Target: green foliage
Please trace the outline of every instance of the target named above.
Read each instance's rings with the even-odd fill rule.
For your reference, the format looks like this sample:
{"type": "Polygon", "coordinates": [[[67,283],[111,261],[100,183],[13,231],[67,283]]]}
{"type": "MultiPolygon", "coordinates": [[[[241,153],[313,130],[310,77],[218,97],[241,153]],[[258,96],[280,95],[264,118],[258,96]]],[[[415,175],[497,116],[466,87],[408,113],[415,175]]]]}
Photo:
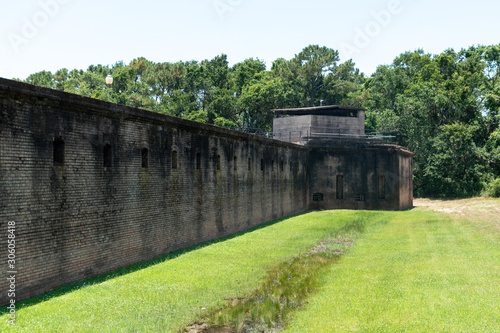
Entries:
{"type": "Polygon", "coordinates": [[[207,112],[201,110],[199,111],[193,111],[185,114],[184,117],[186,119],[193,121],[201,122],[202,123],[206,123],[207,121],[207,112]]]}
{"type": "Polygon", "coordinates": [[[377,130],[377,114],[373,112],[372,112],[369,111],[365,112],[365,129],[366,133],[373,132],[377,130]]]}
{"type": "Polygon", "coordinates": [[[485,195],[488,196],[496,198],[500,198],[500,178],[498,178],[494,180],[489,184],[488,185],[485,191],[485,195]]]}
{"type": "Polygon", "coordinates": [[[31,74],[26,80],[27,83],[33,84],[39,86],[50,88],[54,88],[54,84],[53,77],[52,73],[49,71],[43,71],[33,74],[31,74]]]}
{"type": "Polygon", "coordinates": [[[293,107],[300,97],[296,89],[291,83],[279,78],[273,78],[269,74],[259,80],[246,85],[243,89],[240,97],[237,103],[241,122],[245,127],[256,128],[260,128],[268,131],[272,131],[272,121],[275,114],[270,110],[280,108],[293,107]]]}
{"type": "Polygon", "coordinates": [[[223,117],[219,117],[214,119],[214,125],[221,127],[232,128],[238,127],[236,123],[223,117]]]}
{"type": "Polygon", "coordinates": [[[320,98],[324,101],[323,105],[342,105],[355,106],[359,107],[368,96],[362,89],[365,79],[364,75],[355,66],[351,59],[339,65],[335,65],[330,73],[327,74],[324,79],[324,86],[320,94],[320,98]]]}
{"type": "Polygon", "coordinates": [[[220,118],[224,118],[229,121],[236,122],[236,116],[234,112],[236,100],[234,94],[231,90],[225,89],[219,89],[212,92],[210,98],[211,102],[206,109],[208,116],[208,122],[214,124],[215,124],[215,119],[220,118]]]}
{"type": "Polygon", "coordinates": [[[500,129],[498,129],[492,133],[485,144],[485,148],[488,155],[489,160],[489,164],[495,175],[500,175],[500,129]]]}
{"type": "Polygon", "coordinates": [[[234,88],[237,96],[241,95],[243,88],[248,82],[254,79],[256,75],[265,71],[266,67],[264,62],[258,59],[249,58],[243,61],[243,62],[235,64],[233,68],[234,72],[233,76],[234,84],[234,88]]]}
{"type": "Polygon", "coordinates": [[[422,183],[418,189],[425,195],[441,195],[447,197],[465,197],[474,194],[479,194],[483,188],[482,179],[485,170],[483,152],[477,148],[474,142],[474,133],[478,127],[461,124],[443,125],[438,135],[430,140],[430,149],[432,153],[429,157],[423,170],[422,183]]]}
{"type": "Polygon", "coordinates": [[[494,103],[499,76],[499,59],[496,46],[484,47],[480,46],[464,49],[459,52],[449,49],[439,55],[427,54],[422,50],[400,54],[390,66],[380,66],[371,78],[367,79],[364,88],[369,95],[363,104],[372,111],[366,121],[369,126],[381,132],[397,132],[398,142],[414,152],[415,194],[419,196],[470,196],[479,194],[483,187],[484,179],[500,175],[498,160],[498,143],[493,134],[498,128],[498,106],[494,103]]]}
{"type": "Polygon", "coordinates": [[[332,73],[334,66],[339,59],[338,51],[325,47],[321,47],[318,45],[310,45],[305,48],[290,61],[289,68],[291,72],[290,74],[294,81],[300,85],[309,101],[309,106],[315,106],[316,96],[320,95],[322,90],[324,89],[325,74],[332,73]]]}

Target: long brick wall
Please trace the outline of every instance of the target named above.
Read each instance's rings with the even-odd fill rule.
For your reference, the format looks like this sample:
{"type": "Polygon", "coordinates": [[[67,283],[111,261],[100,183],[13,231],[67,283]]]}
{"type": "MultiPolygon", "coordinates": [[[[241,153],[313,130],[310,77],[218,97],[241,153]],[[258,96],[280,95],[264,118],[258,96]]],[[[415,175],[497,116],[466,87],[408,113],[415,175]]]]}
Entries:
{"type": "MultiPolygon", "coordinates": [[[[0,79],[0,233],[6,235],[8,221],[16,221],[16,300],[33,296],[61,285],[104,273],[124,266],[154,258],[171,251],[237,232],[274,219],[305,211],[309,206],[306,171],[307,165],[307,148],[154,113],[6,80],[0,79]]],[[[0,268],[2,272],[0,304],[7,303],[7,236],[0,239],[0,268]]]]}

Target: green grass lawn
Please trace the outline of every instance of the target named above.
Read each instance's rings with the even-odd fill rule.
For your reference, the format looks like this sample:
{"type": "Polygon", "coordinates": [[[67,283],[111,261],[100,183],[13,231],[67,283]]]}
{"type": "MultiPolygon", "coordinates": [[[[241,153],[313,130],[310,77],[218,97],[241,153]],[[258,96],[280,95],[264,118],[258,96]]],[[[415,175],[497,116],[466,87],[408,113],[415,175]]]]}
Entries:
{"type": "Polygon", "coordinates": [[[268,274],[285,262],[308,253],[320,242],[335,235],[352,220],[362,218],[368,221],[364,231],[349,252],[320,272],[318,291],[308,297],[306,306],[292,314],[287,330],[293,332],[398,331],[500,332],[500,238],[495,228],[487,235],[475,224],[458,216],[418,208],[411,211],[401,212],[325,211],[305,214],[286,219],[221,241],[174,253],[148,263],[139,265],[52,292],[24,302],[17,312],[17,319],[15,328],[8,325],[5,313],[0,318],[0,332],[173,332],[186,326],[210,310],[225,303],[227,299],[247,296],[264,285],[268,274]]]}
{"type": "Polygon", "coordinates": [[[308,306],[302,311],[296,313],[286,332],[440,332],[500,332],[500,245],[498,234],[493,238],[481,235],[475,225],[465,222],[458,217],[416,209],[412,211],[388,214],[388,223],[368,229],[350,252],[321,277],[321,290],[310,298],[308,306]]]}
{"type": "Polygon", "coordinates": [[[188,324],[194,320],[202,308],[209,308],[222,303],[226,299],[244,295],[257,288],[264,281],[269,270],[279,263],[304,253],[325,238],[333,234],[356,216],[356,212],[340,211],[338,212],[314,212],[294,217],[224,240],[186,251],[181,251],[167,256],[147,265],[133,267],[99,279],[91,279],[70,288],[63,288],[24,303],[16,312],[17,318],[16,325],[14,329],[7,324],[7,317],[4,313],[0,318],[0,331],[43,332],[170,332],[188,324]]]}

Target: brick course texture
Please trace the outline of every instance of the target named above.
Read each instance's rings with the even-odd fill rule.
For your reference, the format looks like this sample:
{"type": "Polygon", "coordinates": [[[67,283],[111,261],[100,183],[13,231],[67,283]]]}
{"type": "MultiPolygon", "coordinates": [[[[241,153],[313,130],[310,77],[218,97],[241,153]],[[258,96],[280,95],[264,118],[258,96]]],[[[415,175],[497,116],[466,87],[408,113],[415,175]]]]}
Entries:
{"type": "MultiPolygon", "coordinates": [[[[8,303],[8,282],[4,276],[7,270],[7,221],[16,221],[16,300],[28,298],[60,286],[163,255],[169,252],[228,235],[279,218],[317,208],[312,201],[312,192],[322,190],[329,199],[332,186],[334,150],[321,157],[320,150],[233,131],[186,120],[8,80],[0,79],[0,249],[1,257],[0,304],[8,303]],[[331,172],[323,175],[324,167],[331,172]],[[311,174],[310,169],[322,175],[311,174]]],[[[394,168],[396,183],[403,172],[411,177],[411,171],[397,169],[410,165],[398,163],[397,152],[388,152],[389,162],[379,166],[394,168]]],[[[398,194],[388,194],[392,204],[380,208],[405,209],[412,204],[408,195],[402,204],[398,194]]],[[[345,159],[345,163],[359,163],[356,159],[345,159]]],[[[399,190],[398,184],[394,184],[394,192],[399,190]]],[[[349,170],[349,165],[344,165],[342,170],[349,170]]],[[[349,207],[336,205],[323,207],[349,207]]],[[[350,208],[366,208],[359,205],[350,208]]]]}

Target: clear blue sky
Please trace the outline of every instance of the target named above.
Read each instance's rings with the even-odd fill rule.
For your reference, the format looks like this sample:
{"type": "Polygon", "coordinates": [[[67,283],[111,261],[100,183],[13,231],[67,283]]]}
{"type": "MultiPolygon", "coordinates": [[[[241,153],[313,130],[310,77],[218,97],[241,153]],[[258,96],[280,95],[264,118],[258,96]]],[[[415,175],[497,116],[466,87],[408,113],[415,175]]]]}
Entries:
{"type": "Polygon", "coordinates": [[[127,63],[133,59],[141,56],[156,62],[167,62],[210,59],[222,53],[227,54],[231,65],[251,57],[264,60],[269,67],[279,57],[290,59],[309,44],[317,44],[339,50],[342,61],[352,58],[360,70],[369,75],[381,64],[389,64],[400,53],[422,48],[429,53],[439,53],[450,47],[456,50],[479,44],[500,44],[500,2],[491,0],[460,1],[418,0],[362,0],[358,1],[336,0],[281,1],[265,0],[181,0],[177,1],[83,0],[0,0],[0,77],[25,79],[29,74],[44,70],[55,71],[60,68],[85,69],[92,64],[112,64],[121,60],[127,63]]]}

